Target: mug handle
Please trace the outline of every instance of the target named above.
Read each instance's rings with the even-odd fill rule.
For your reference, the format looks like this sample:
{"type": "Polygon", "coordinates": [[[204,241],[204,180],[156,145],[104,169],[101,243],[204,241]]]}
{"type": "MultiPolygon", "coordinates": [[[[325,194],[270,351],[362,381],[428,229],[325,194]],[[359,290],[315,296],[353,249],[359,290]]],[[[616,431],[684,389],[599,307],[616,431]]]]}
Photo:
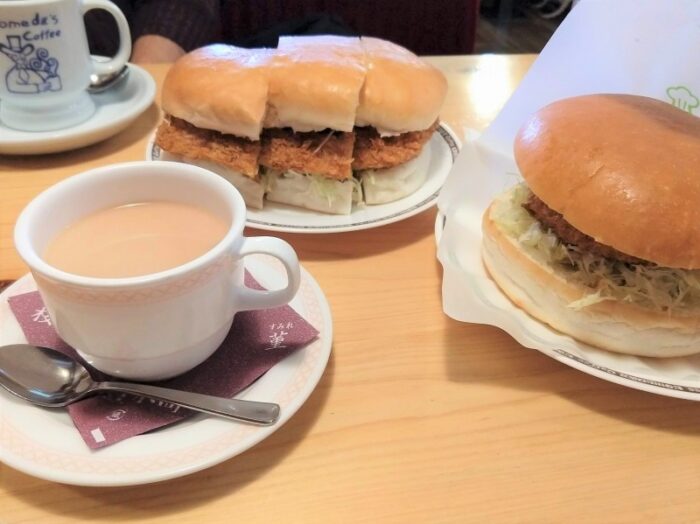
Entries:
{"type": "Polygon", "coordinates": [[[110,13],[114,18],[118,28],[120,41],[118,51],[114,57],[106,61],[98,61],[93,58],[92,63],[94,72],[98,74],[104,74],[115,73],[121,70],[128,61],[131,54],[132,45],[130,32],[127,20],[121,10],[114,4],[107,0],[82,0],[81,10],[83,15],[89,11],[95,9],[101,9],[110,13]]]}
{"type": "Polygon", "coordinates": [[[266,309],[281,306],[290,302],[295,296],[300,284],[300,268],[298,258],[294,250],[287,242],[275,237],[244,237],[239,253],[240,257],[252,254],[266,254],[274,257],[281,261],[285,268],[287,277],[287,286],[283,289],[268,291],[254,290],[244,286],[236,288],[240,311],[266,309]]]}

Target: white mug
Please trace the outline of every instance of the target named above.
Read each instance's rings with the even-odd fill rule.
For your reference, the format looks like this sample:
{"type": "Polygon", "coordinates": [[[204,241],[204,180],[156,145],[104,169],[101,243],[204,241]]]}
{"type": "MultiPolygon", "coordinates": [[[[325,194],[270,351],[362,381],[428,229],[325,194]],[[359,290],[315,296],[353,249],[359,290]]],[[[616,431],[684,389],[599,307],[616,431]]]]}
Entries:
{"type": "Polygon", "coordinates": [[[60,336],[94,367],[111,375],[137,380],[158,380],[181,374],[202,362],[218,348],[230,330],[234,316],[239,311],[269,308],[287,304],[295,295],[300,283],[300,270],[297,256],[289,244],[275,237],[243,237],[247,207],[236,189],[223,178],[199,167],[174,162],[131,162],[98,168],[70,177],[47,189],[28,204],[17,220],[14,234],[16,249],[30,268],[54,326],[60,336]],[[125,278],[94,278],[67,273],[44,262],[42,255],[48,243],[58,232],[88,214],[110,207],[153,200],[170,201],[204,207],[230,223],[229,231],[217,245],[194,260],[177,267],[148,275],[125,278]],[[260,291],[244,287],[244,256],[254,253],[264,253],[280,259],[286,270],[287,286],[280,290],[260,291]]]}
{"type": "Polygon", "coordinates": [[[128,61],[131,51],[131,40],[128,24],[122,12],[112,3],[106,0],[13,0],[0,2],[0,121],[8,127],[28,131],[46,131],[69,127],[88,119],[95,112],[95,105],[86,90],[93,72],[99,74],[119,71],[128,61]],[[90,56],[84,24],[83,15],[91,9],[104,9],[114,17],[119,31],[120,45],[116,56],[107,61],[97,61],[90,56]]]}

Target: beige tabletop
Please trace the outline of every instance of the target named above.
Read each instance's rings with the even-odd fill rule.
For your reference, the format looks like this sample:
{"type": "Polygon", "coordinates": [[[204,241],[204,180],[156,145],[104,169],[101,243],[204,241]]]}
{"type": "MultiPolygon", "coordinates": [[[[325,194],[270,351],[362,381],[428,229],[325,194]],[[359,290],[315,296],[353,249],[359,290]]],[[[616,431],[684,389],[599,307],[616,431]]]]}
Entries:
{"type": "MultiPolygon", "coordinates": [[[[269,438],[239,456],[199,473],[158,484],[118,488],[71,487],[36,479],[0,464],[0,522],[176,522],[180,523],[307,522],[689,522],[700,520],[700,405],[640,392],[588,376],[523,347],[496,328],[453,322],[441,312],[441,268],[435,256],[434,209],[401,222],[371,230],[331,235],[279,235],[291,243],[325,292],[333,310],[335,335],[330,362],[316,390],[292,419],[269,438]]],[[[146,140],[160,117],[154,105],[128,130],[100,144],[70,153],[24,158],[0,157],[0,279],[15,279],[27,271],[13,250],[11,232],[19,211],[36,194],[54,182],[88,168],[119,161],[143,159],[146,140]]],[[[441,118],[461,134],[464,127],[483,129],[493,118],[534,60],[533,55],[440,57],[431,59],[449,77],[450,91],[441,118]]],[[[161,83],[167,66],[147,68],[161,83]]],[[[249,229],[248,235],[265,233],[249,229]]]]}

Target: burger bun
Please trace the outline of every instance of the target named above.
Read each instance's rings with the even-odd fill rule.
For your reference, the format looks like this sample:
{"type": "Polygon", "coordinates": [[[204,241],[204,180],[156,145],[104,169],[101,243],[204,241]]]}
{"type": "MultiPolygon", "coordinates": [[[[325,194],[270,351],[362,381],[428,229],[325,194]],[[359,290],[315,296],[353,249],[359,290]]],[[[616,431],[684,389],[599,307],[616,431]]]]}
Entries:
{"type": "Polygon", "coordinates": [[[587,343],[610,351],[647,357],[675,357],[691,355],[700,352],[700,315],[696,312],[658,312],[630,303],[614,300],[598,302],[579,309],[571,308],[570,304],[590,294],[589,290],[565,278],[564,274],[526,252],[518,241],[504,232],[492,218],[492,211],[498,200],[485,211],[482,224],[483,239],[482,246],[482,259],[489,274],[506,296],[516,305],[538,320],[561,332],[587,343]]]}

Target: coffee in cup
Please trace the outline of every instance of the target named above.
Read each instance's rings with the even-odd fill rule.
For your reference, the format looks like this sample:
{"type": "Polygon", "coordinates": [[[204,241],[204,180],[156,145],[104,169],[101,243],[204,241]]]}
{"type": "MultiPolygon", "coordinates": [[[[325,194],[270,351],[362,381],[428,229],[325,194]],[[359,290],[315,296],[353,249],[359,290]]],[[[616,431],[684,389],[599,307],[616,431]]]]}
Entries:
{"type": "Polygon", "coordinates": [[[191,261],[210,250],[224,237],[229,225],[227,221],[204,208],[178,202],[151,201],[131,203],[107,208],[83,217],[60,232],[50,241],[42,256],[47,263],[60,270],[77,275],[104,278],[120,278],[140,276],[170,269],[191,261]]]}
{"type": "Polygon", "coordinates": [[[68,127],[88,119],[95,112],[95,105],[86,90],[92,73],[103,74],[119,71],[127,62],[131,52],[131,39],[127,21],[122,12],[111,2],[104,0],[13,0],[1,2],[0,11],[0,122],[11,128],[28,131],[46,131],[68,127]],[[83,15],[91,9],[104,9],[114,17],[119,31],[120,43],[117,55],[106,61],[98,61],[90,56],[84,24],[83,15]]]}
{"type": "MultiPolygon", "coordinates": [[[[296,254],[289,244],[275,237],[243,237],[246,209],[242,196],[228,181],[204,169],[186,164],[167,162],[132,162],[98,168],[63,180],[37,196],[21,213],[15,227],[15,247],[30,268],[57,333],[95,368],[112,375],[138,380],[158,380],[181,374],[202,362],[218,348],[230,330],[234,316],[239,311],[271,308],[287,304],[295,295],[300,283],[300,268],[296,254]],[[112,223],[128,228],[130,209],[138,216],[130,231],[147,230],[151,225],[137,222],[158,215],[160,220],[178,214],[181,228],[193,216],[198,222],[194,228],[206,229],[209,236],[202,244],[194,245],[183,259],[176,260],[169,254],[150,251],[160,265],[148,267],[139,255],[122,251],[120,260],[141,265],[133,276],[96,276],[88,274],[101,264],[96,260],[90,265],[89,243],[101,242],[104,248],[111,239],[129,237],[129,233],[100,230],[100,224],[112,223]],[[265,291],[244,287],[244,257],[254,253],[270,254],[281,262],[288,276],[285,288],[265,291]],[[86,252],[71,254],[88,269],[79,270],[54,260],[52,251],[68,231],[81,228],[89,232],[89,237],[73,239],[75,248],[86,252]],[[161,203],[161,210],[145,209],[161,203]]],[[[70,244],[59,246],[70,258],[70,244]]],[[[112,257],[108,247],[99,257],[112,257]]],[[[154,233],[161,235],[165,227],[155,227],[154,233]]]]}

